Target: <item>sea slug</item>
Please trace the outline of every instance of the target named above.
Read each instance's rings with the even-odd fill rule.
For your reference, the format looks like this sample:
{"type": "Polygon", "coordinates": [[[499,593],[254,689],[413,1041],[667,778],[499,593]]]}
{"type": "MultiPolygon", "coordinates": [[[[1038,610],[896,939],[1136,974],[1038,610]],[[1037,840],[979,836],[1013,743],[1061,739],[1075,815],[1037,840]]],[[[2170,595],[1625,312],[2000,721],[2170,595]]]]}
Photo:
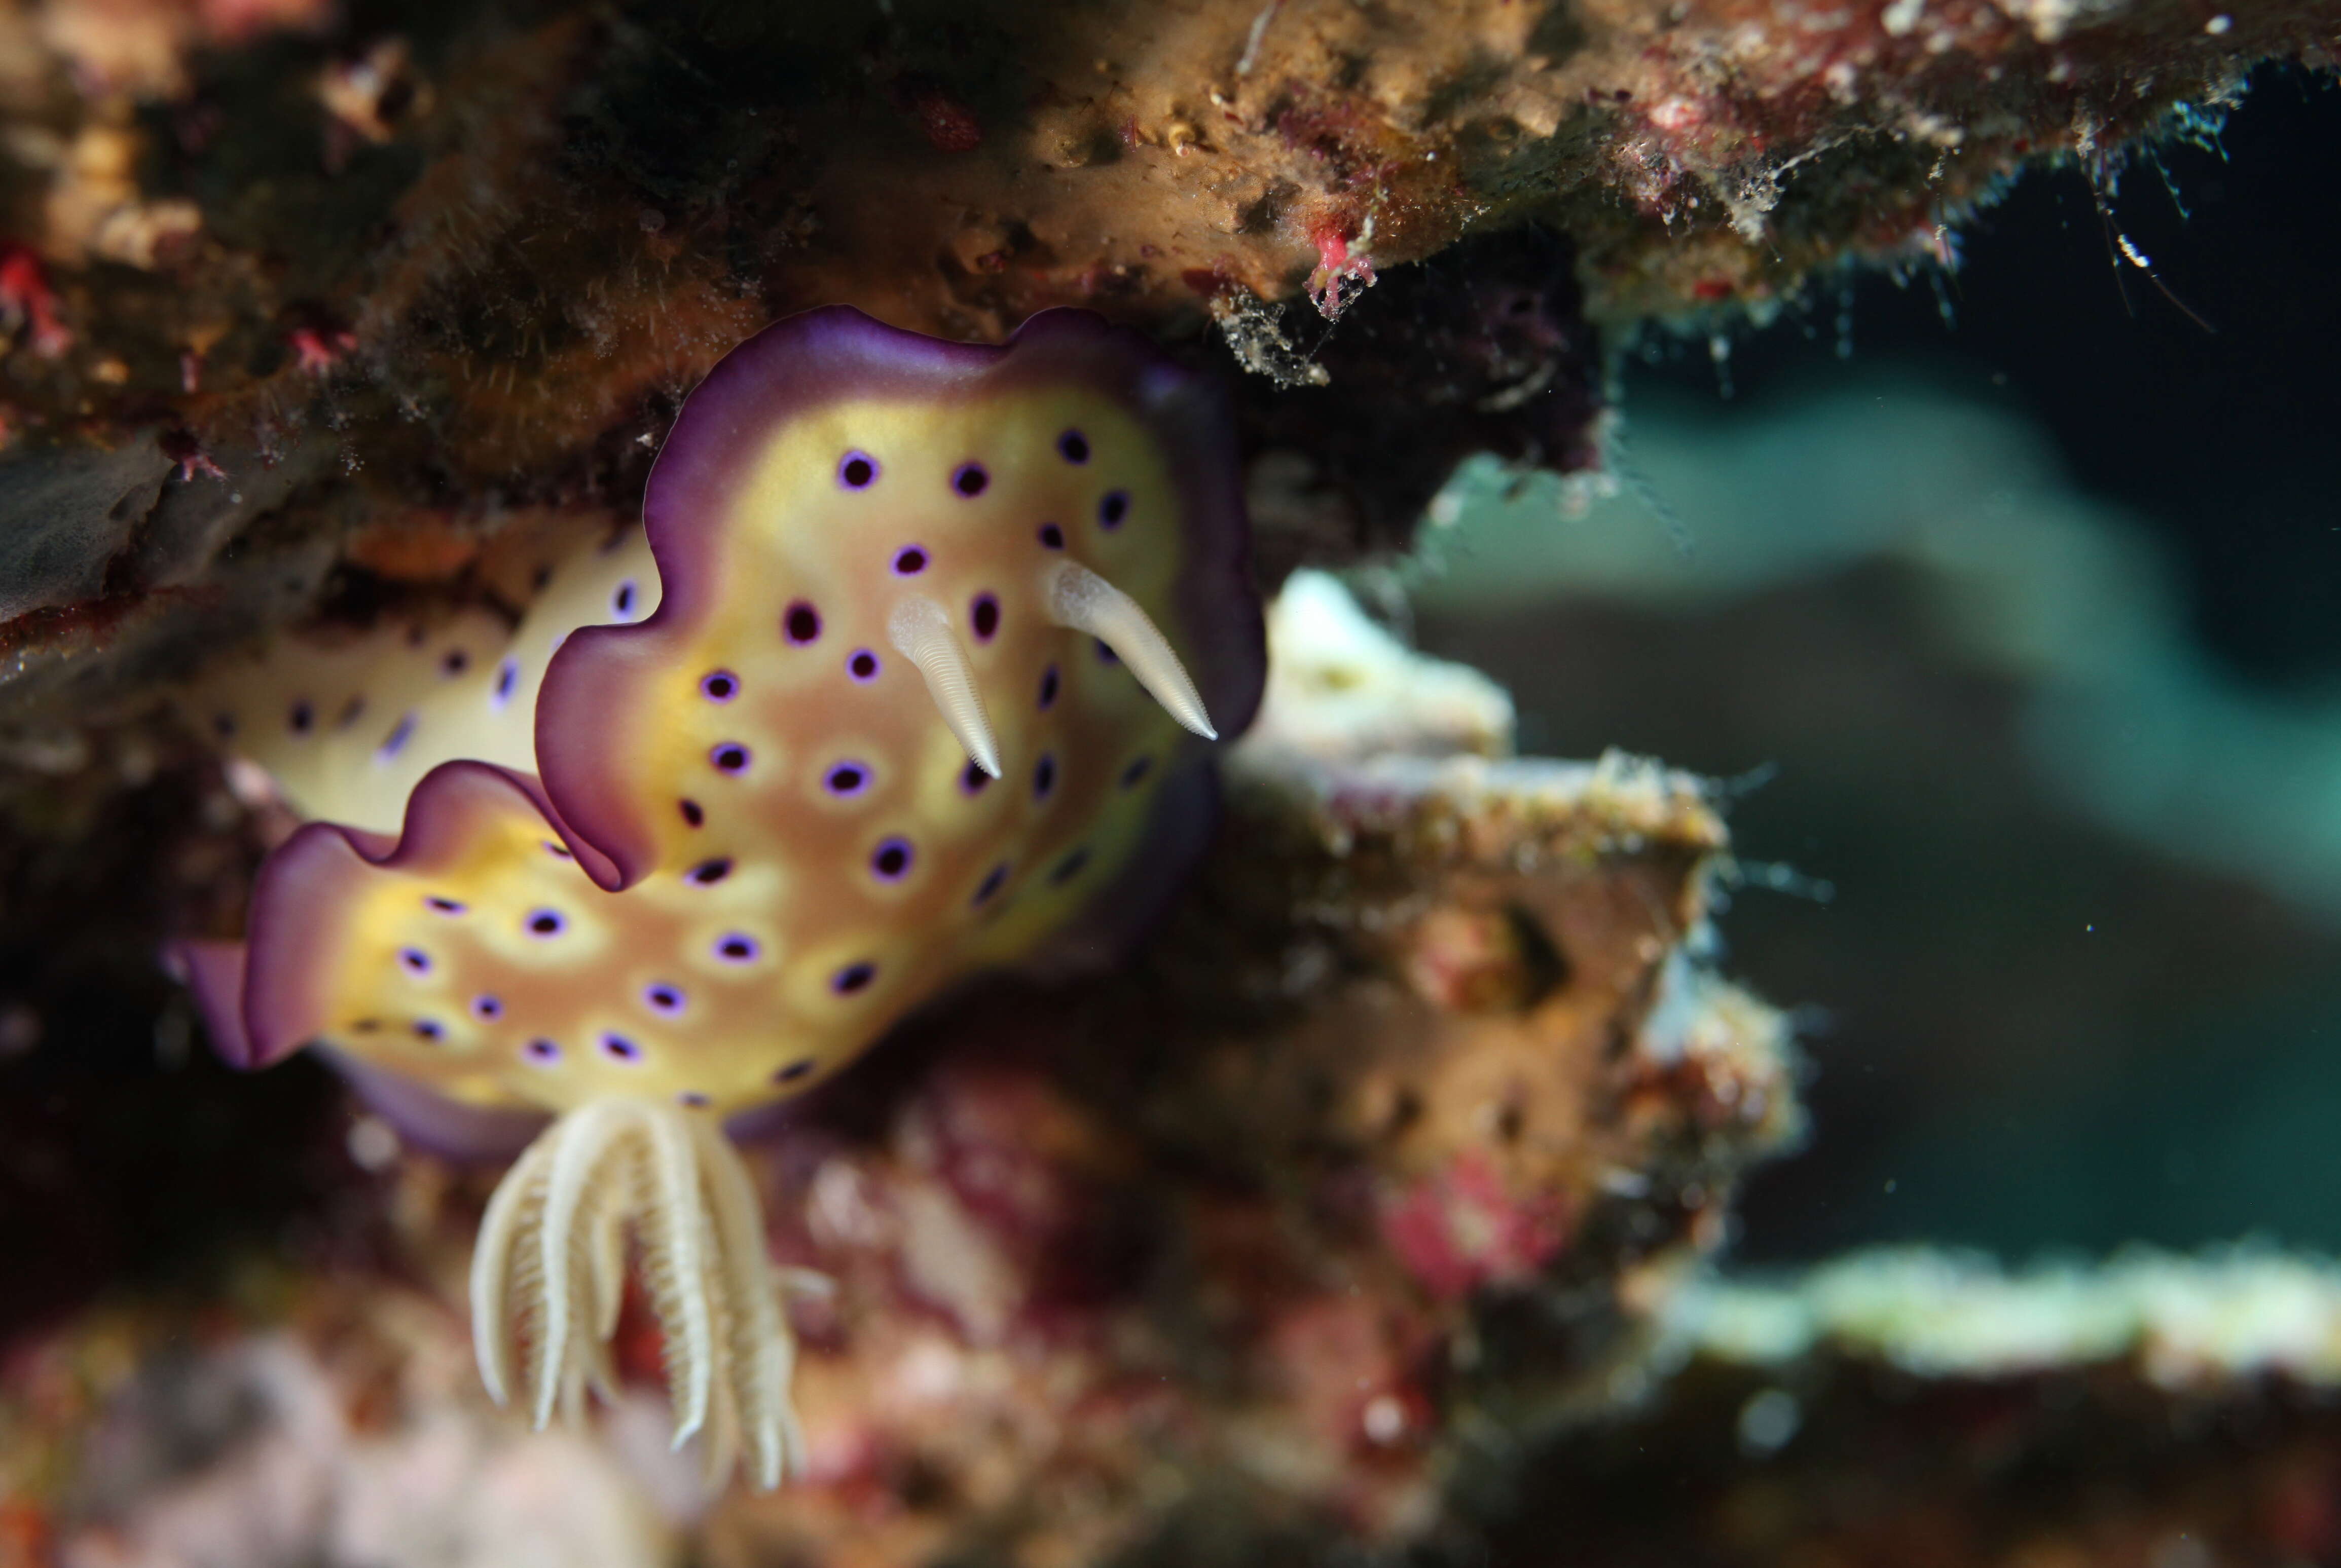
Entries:
{"type": "Polygon", "coordinates": [[[945,343],[834,307],[787,318],[732,352],[688,401],[648,480],[643,539],[567,563],[511,635],[482,617],[421,635],[383,628],[329,660],[292,641],[199,689],[191,710],[276,776],[310,817],[258,875],[244,944],[185,943],[180,957],[223,1052],[249,1067],[318,1045],[417,1137],[475,1150],[538,1133],[499,1188],[483,1226],[473,1277],[475,1342],[491,1393],[522,1392],[539,1424],[608,1377],[606,1355],[631,1242],[665,1335],[680,1442],[704,1429],[718,1464],[743,1444],[758,1483],[774,1485],[798,1458],[787,1394],[791,1355],[752,1185],[721,1129],[823,1081],[915,1008],[980,969],[1059,965],[1112,948],[1191,853],[1210,739],[1248,724],[1264,680],[1262,615],[1250,579],[1233,439],[1215,390],[1132,333],[1076,311],[1037,315],[1000,348],[945,343]]]}

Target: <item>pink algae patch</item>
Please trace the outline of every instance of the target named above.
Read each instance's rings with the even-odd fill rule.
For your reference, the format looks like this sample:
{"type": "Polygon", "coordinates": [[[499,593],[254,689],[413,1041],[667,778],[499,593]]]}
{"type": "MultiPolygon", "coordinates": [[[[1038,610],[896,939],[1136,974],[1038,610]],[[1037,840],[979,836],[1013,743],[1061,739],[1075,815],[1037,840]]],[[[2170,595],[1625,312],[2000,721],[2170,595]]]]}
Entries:
{"type": "Polygon", "coordinates": [[[58,358],[73,344],[74,334],[58,315],[57,300],[40,259],[29,248],[13,243],[0,242],[0,328],[20,320],[29,331],[29,342],[35,352],[42,358],[58,358]]]}
{"type": "Polygon", "coordinates": [[[1376,270],[1364,250],[1353,248],[1359,236],[1330,222],[1319,224],[1310,231],[1310,238],[1318,252],[1320,263],[1309,280],[1308,292],[1321,314],[1329,320],[1337,318],[1357,294],[1376,282],[1376,270]]]}
{"type": "Polygon", "coordinates": [[[1459,1299],[1483,1286],[1525,1284],[1556,1255],[1568,1239],[1568,1216],[1563,1200],[1549,1193],[1521,1198],[1509,1193],[1487,1156],[1467,1151],[1445,1170],[1403,1190],[1386,1205],[1380,1220],[1384,1239],[1400,1261],[1432,1295],[1442,1299],[1459,1299]]]}

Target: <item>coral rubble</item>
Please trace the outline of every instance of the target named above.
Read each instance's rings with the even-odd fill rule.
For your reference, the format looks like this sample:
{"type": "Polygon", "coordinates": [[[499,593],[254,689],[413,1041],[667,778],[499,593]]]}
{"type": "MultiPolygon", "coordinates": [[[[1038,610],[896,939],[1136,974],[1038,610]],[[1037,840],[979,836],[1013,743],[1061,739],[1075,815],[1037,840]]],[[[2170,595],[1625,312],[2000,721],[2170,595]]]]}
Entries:
{"type": "Polygon", "coordinates": [[[2341,1548],[2341,1516],[2334,1506],[2341,1449],[2333,1398],[2341,1332],[2341,1279],[2330,1263],[2247,1250],[2193,1259],[2137,1252],[2095,1268],[2063,1265],[2011,1275],[1973,1259],[1913,1249],[1853,1255],[1778,1281],[1691,1286],[1672,1297],[1664,1313],[1679,1369],[1661,1397],[1624,1424],[1564,1434],[1522,1457],[1540,1484],[1501,1494],[1517,1506],[1487,1546],[1497,1556],[1567,1530],[1574,1561],[1589,1563],[2059,1564],[2064,1567],[2330,1562],[2341,1548]]]}
{"type": "MultiPolygon", "coordinates": [[[[402,1568],[546,1560],[643,1568],[674,1563],[1161,1562],[1353,1561],[1351,1532],[1280,1530],[1270,1499],[1300,1497],[1339,1472],[1419,1504],[1422,1405],[1343,1383],[1387,1352],[1368,1322],[1320,1310],[1277,1336],[1290,1383],[1229,1431],[1228,1472],[1196,1469],[1191,1411],[1133,1377],[1100,1391],[1113,1349],[1063,1336],[971,1347],[950,1316],[907,1321],[881,1348],[832,1323],[832,1345],[881,1403],[824,1481],[789,1498],[704,1506],[688,1465],[662,1454],[663,1415],[650,1394],[630,1394],[596,1440],[519,1434],[471,1393],[460,1323],[427,1295],[376,1278],[294,1282],[261,1270],[197,1319],[158,1308],[96,1314],[15,1357],[0,1407],[0,1562],[89,1564],[364,1561],[402,1568]],[[1354,1453],[1312,1465],[1302,1419],[1364,1426],[1354,1453]]],[[[1583,1564],[2064,1564],[2324,1563],[2341,1546],[2332,1498],[2341,1457],[2332,1397],[2341,1342],[2341,1279],[2331,1264],[2250,1250],[2191,1258],[2146,1253],[2009,1275],[1976,1260],[1916,1249],[1855,1255],[1801,1275],[1739,1284],[1697,1279],[1644,1300],[1659,1381],[1618,1385],[1629,1398],[1608,1420],[1553,1424],[1523,1443],[1449,1444],[1438,1517],[1397,1520],[1423,1562],[1548,1561],[1556,1538],[1583,1564]]]]}

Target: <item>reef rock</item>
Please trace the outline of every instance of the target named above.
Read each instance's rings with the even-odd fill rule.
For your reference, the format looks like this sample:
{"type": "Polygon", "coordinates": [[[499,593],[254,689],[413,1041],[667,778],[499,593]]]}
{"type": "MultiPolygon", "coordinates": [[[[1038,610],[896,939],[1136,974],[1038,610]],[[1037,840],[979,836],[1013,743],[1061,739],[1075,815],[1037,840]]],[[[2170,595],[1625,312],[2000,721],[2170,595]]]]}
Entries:
{"type": "Polygon", "coordinates": [[[427,6],[388,19],[304,0],[194,7],[155,0],[20,0],[0,20],[0,636],[20,709],[75,673],[74,655],[126,638],[157,661],[234,627],[381,585],[385,557],[447,579],[518,501],[630,505],[679,397],[726,349],[776,315],[817,303],[855,303],[902,327],[994,340],[1040,307],[1081,303],[1260,373],[1249,430],[1269,575],[1400,542],[1454,460],[1476,449],[1569,469],[1596,460],[1603,327],[1725,306],[1770,307],[1840,258],[1948,263],[1957,223],[2025,161],[2070,155],[2107,183],[2133,138],[2199,129],[2264,58],[2326,59],[2340,11],[2328,0],[2215,8],[2158,0],[1896,0],[1824,11],[1761,0],[1463,0],[1369,8],[1336,0],[1207,0],[1185,6],[898,4],[872,13],[427,6]],[[274,601],[238,590],[239,569],[314,542],[350,571],[302,571],[274,601]]]}
{"type": "Polygon", "coordinates": [[[2330,1262],[2246,1248],[2192,1258],[2138,1250],[2096,1267],[2057,1265],[2013,1274],[1973,1257],[1910,1248],[1853,1255],[1793,1276],[1689,1286],[1668,1301],[1661,1362],[1677,1369],[1661,1395],[1627,1421],[1566,1433],[1521,1454],[1512,1484],[1483,1494],[1504,1515],[1485,1549],[1497,1561],[1567,1533],[1572,1562],[1589,1563],[2058,1564],[2058,1568],[2331,1562],[2341,1550],[2341,1429],[2333,1404],[2341,1341],[2341,1278],[2330,1262]]]}
{"type": "MultiPolygon", "coordinates": [[[[1292,672],[1231,775],[1227,814],[1206,868],[1128,972],[1056,991],[996,981],[916,1020],[861,1068],[812,1097],[755,1158],[776,1256],[790,1271],[810,1476],[776,1494],[702,1497],[692,1454],[666,1456],[650,1393],[603,1418],[600,1447],[526,1440],[460,1376],[463,1257],[488,1180],[410,1152],[371,1116],[349,1125],[349,1156],[386,1174],[320,1173],[344,1264],[139,1308],[67,1320],[10,1363],[0,1470],[70,1562],[136,1562],[197,1520],[245,1521],[290,1474],[313,1503],[240,1561],[336,1560],[378,1476],[403,1467],[409,1506],[459,1524],[503,1517],[504,1487],[544,1499],[628,1482],[612,1518],[677,1521],[709,1563],[1099,1562],[1126,1552],[1243,1563],[1285,1540],[1398,1543],[1437,1536],[1487,1434],[1532,1431],[1639,1390],[1653,1314],[1693,1261],[1721,1240],[1735,1180],[1799,1127],[1783,1021],[1712,970],[1706,900],[1727,837],[1702,782],[1620,756],[1576,765],[1470,754],[1509,744],[1505,704],[1481,680],[1410,659],[1320,582],[1316,617],[1279,616],[1292,672]],[[164,1444],[191,1388],[219,1388],[244,1414],[180,1444],[149,1480],[104,1483],[108,1451],[164,1444]],[[1380,707],[1366,755],[1310,706],[1380,707]]],[[[618,1333],[621,1370],[656,1387],[657,1335],[639,1312],[618,1333]]],[[[629,1561],[661,1561],[658,1529],[629,1523],[642,1544],[629,1561]]],[[[378,1561],[429,1561],[392,1542],[378,1561]]]]}

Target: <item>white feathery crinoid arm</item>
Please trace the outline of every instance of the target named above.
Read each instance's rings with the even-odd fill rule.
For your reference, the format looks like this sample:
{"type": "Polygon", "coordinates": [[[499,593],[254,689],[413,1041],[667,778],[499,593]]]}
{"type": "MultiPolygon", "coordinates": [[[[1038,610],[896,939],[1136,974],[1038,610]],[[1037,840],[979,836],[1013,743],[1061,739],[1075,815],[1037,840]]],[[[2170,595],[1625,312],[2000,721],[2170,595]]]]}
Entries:
{"type": "Polygon", "coordinates": [[[1163,635],[1135,600],[1091,570],[1067,560],[1043,569],[1040,586],[1046,615],[1056,624],[1088,633],[1105,644],[1128,667],[1142,687],[1184,728],[1207,740],[1218,738],[1196,685],[1163,635]]]}
{"type": "Polygon", "coordinates": [[[541,1429],[557,1411],[574,1420],[589,1385],[608,1396],[615,1385],[608,1344],[616,1328],[630,1242],[662,1332],[678,1447],[703,1431],[712,1469],[727,1472],[743,1441],[756,1485],[770,1490],[803,1465],[803,1443],[788,1394],[795,1346],[779,1301],[780,1283],[769,1261],[760,1206],[745,1165],[711,1117],[652,1101],[600,1100],[563,1116],[525,1151],[496,1190],[483,1220],[471,1273],[474,1345],[484,1385],[498,1404],[518,1398],[541,1429]]]}
{"type": "Polygon", "coordinates": [[[513,1384],[514,1313],[533,1312],[535,1252],[522,1244],[521,1237],[540,1228],[553,1144],[548,1135],[533,1142],[513,1164],[493,1193],[482,1221],[472,1260],[470,1285],[475,1356],[485,1389],[496,1404],[507,1404],[513,1384]]]}
{"type": "Polygon", "coordinates": [[[760,1206],[747,1171],[717,1126],[703,1118],[691,1123],[692,1136],[704,1146],[702,1163],[712,1204],[719,1263],[732,1273],[731,1288],[721,1295],[730,1319],[724,1326],[732,1341],[725,1387],[730,1410],[742,1426],[760,1488],[775,1488],[786,1474],[804,1468],[805,1444],[789,1396],[796,1347],[779,1303],[776,1280],[769,1264],[760,1206]]]}

